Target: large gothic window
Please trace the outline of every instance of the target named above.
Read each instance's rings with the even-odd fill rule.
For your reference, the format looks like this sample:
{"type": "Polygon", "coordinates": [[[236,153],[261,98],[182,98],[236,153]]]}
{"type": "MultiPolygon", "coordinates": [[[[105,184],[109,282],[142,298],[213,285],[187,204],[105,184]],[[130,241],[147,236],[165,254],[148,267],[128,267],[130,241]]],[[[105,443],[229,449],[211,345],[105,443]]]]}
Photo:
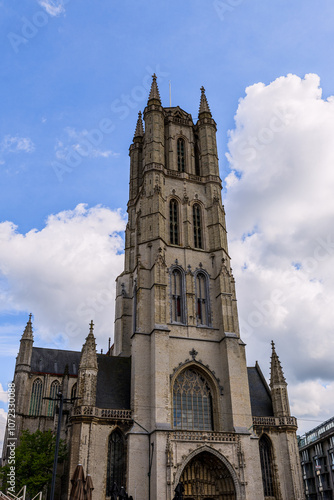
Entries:
{"type": "Polygon", "coordinates": [[[259,446],[260,456],[262,475],[264,494],[265,497],[271,497],[275,498],[275,492],[274,475],[273,466],[272,449],[272,445],[270,440],[267,435],[262,435],[259,442],[259,446]]]}
{"type": "Polygon", "coordinates": [[[212,409],[212,394],[208,382],[202,374],[193,368],[189,368],[181,372],[174,382],[173,391],[173,406],[174,428],[178,429],[193,430],[213,430],[212,409]]]}
{"type": "Polygon", "coordinates": [[[106,496],[110,496],[113,488],[114,483],[116,483],[118,487],[125,486],[125,475],[126,467],[125,446],[123,434],[117,429],[111,433],[109,437],[108,448],[107,482],[107,487],[106,496]]]}
{"type": "Polygon", "coordinates": [[[169,206],[170,210],[170,243],[175,245],[179,245],[179,233],[178,212],[178,202],[174,199],[173,198],[170,202],[169,206]]]}
{"type": "Polygon", "coordinates": [[[171,275],[171,310],[172,316],[170,321],[180,323],[185,323],[185,313],[184,290],[184,279],[183,272],[178,268],[173,268],[171,275]]]}
{"type": "Polygon", "coordinates": [[[194,240],[194,247],[197,248],[203,248],[202,235],[202,228],[201,213],[201,209],[200,205],[196,203],[196,204],[193,205],[193,218],[194,240]]]}
{"type": "Polygon", "coordinates": [[[43,389],[43,385],[42,380],[38,378],[34,382],[32,388],[32,390],[30,402],[29,415],[36,416],[37,416],[41,414],[42,405],[43,389]]]}
{"type": "Polygon", "coordinates": [[[185,170],[185,141],[181,138],[180,137],[177,141],[177,157],[178,171],[180,172],[184,172],[185,170]]]}
{"type": "Polygon", "coordinates": [[[196,310],[197,324],[199,325],[210,326],[211,324],[210,312],[209,293],[209,289],[208,276],[203,272],[201,271],[195,274],[195,280],[196,302],[196,310]]]}
{"type": "Polygon", "coordinates": [[[55,406],[56,401],[55,400],[57,395],[59,391],[59,387],[60,385],[58,381],[55,381],[51,384],[49,397],[53,399],[52,400],[50,399],[48,403],[48,410],[47,415],[50,416],[54,416],[55,406]]]}

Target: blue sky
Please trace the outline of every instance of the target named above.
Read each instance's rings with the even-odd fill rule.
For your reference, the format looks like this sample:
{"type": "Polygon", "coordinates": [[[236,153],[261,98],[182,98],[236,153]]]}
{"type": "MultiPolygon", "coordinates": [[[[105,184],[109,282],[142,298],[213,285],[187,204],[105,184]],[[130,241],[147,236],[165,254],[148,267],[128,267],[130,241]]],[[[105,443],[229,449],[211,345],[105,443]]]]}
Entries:
{"type": "MultiPolygon", "coordinates": [[[[222,180],[235,171],[235,179],[241,180],[236,153],[228,162],[228,131],[236,128],[234,117],[238,108],[239,99],[245,97],[245,89],[261,81],[268,88],[278,78],[292,74],[302,78],[312,72],[320,77],[323,102],[334,93],[334,68],[331,63],[330,50],[334,46],[333,20],[334,4],[329,0],[317,4],[310,0],[184,0],[183,2],[169,1],[124,0],[123,2],[67,0],[65,3],[54,0],[0,2],[1,45],[0,222],[9,221],[17,226],[16,235],[23,235],[34,229],[39,233],[46,227],[46,221],[53,214],[65,213],[74,225],[79,219],[110,222],[111,215],[93,208],[100,205],[114,211],[121,208],[110,231],[114,238],[111,249],[117,258],[121,252],[118,236],[122,236],[122,215],[126,211],[129,172],[128,149],[133,136],[138,111],[144,109],[152,72],[157,73],[163,105],[169,106],[169,80],[172,86],[172,105],[179,105],[197,119],[200,89],[203,84],[218,128],[218,145],[222,180]],[[89,136],[96,143],[88,150],[83,149],[89,136]],[[71,165],[65,164],[70,152],[75,159],[71,165]],[[86,207],[74,213],[76,205],[86,204],[86,207]]],[[[35,313],[45,298],[45,310],[52,306],[43,295],[43,300],[35,292],[40,283],[27,279],[27,267],[21,276],[26,288],[24,293],[20,293],[20,264],[14,277],[0,264],[0,292],[5,304],[1,309],[0,384],[5,388],[12,377],[16,346],[30,312],[35,313]]],[[[52,317],[49,322],[57,326],[47,328],[45,323],[37,316],[33,319],[39,345],[65,345],[79,349],[84,337],[76,342],[68,341],[63,334],[62,306],[66,297],[73,295],[72,275],[64,279],[58,293],[63,297],[54,307],[58,308],[57,321],[52,317]]],[[[270,343],[263,333],[261,355],[265,356],[262,364],[269,365],[270,343]]],[[[258,227],[256,219],[247,227],[240,228],[241,234],[254,235],[253,228],[258,227]]],[[[111,317],[109,334],[106,330],[101,334],[101,348],[113,329],[111,317]]],[[[242,199],[230,197],[231,212],[242,199]]],[[[244,214],[230,215],[230,220],[242,220],[244,214]]],[[[22,251],[20,263],[26,261],[26,252],[22,251]]],[[[287,91],[298,83],[291,81],[287,91]]],[[[307,377],[296,377],[301,384],[307,377]]],[[[314,419],[322,419],[320,414],[314,413],[314,419]]],[[[5,408],[5,401],[0,402],[0,408],[5,408]]],[[[282,355],[286,347],[282,341],[282,355]]],[[[332,373],[325,381],[332,381],[332,373]]],[[[64,259],[68,254],[64,246],[64,259]]]]}

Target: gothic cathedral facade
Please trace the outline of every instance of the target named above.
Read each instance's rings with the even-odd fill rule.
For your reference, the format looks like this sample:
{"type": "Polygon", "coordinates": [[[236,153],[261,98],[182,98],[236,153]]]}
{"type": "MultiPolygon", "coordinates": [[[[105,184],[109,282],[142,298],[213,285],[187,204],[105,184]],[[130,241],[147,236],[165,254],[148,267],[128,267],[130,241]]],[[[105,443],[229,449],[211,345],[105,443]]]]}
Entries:
{"type": "Polygon", "coordinates": [[[195,125],[192,116],[178,107],[162,107],[155,74],[144,115],[145,128],[140,113],[130,149],[130,187],[125,245],[125,269],[117,279],[114,345],[106,355],[97,354],[92,324],[81,353],[34,348],[30,319],[21,341],[15,376],[18,384],[27,376],[25,387],[30,406],[19,400],[22,425],[31,429],[52,426],[52,415],[39,404],[35,384],[38,379],[40,392],[48,395],[56,379],[68,397],[75,394],[80,398],[64,417],[63,434],[68,441],[70,449],[67,484],[78,462],[92,477],[94,485],[93,499],[100,500],[110,497],[114,482],[125,487],[135,500],[173,500],[177,486],[186,500],[300,500],[304,499],[296,434],[296,419],[290,415],[286,381],[273,343],[269,388],[258,365],[247,369],[244,343],[239,331],[235,284],[230,263],[224,209],[222,203],[216,140],[216,125],[202,87],[198,120],[195,125]],[[52,358],[57,358],[57,369],[52,358]]]}

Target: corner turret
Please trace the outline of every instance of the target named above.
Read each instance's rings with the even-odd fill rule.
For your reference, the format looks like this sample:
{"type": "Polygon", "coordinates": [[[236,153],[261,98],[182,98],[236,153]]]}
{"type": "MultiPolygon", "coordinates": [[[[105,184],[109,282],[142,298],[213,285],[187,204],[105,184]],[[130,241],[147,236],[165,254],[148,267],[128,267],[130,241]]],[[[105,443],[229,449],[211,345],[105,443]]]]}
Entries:
{"type": "Polygon", "coordinates": [[[272,399],[274,414],[275,417],[280,417],[291,416],[290,411],[287,388],[287,384],[278,355],[277,355],[274,342],[272,340],[271,372],[270,383],[272,399]]]}
{"type": "Polygon", "coordinates": [[[142,163],[143,149],[144,131],[142,118],[142,114],[139,110],[138,118],[134,135],[133,142],[129,148],[130,164],[130,178],[129,197],[129,201],[134,200],[138,194],[140,185],[141,185],[143,176],[143,172],[142,171],[143,167],[142,163]]]}
{"type": "Polygon", "coordinates": [[[29,319],[26,326],[20,341],[20,346],[19,351],[16,362],[16,371],[31,371],[31,360],[33,344],[34,340],[33,339],[33,334],[32,323],[31,319],[33,314],[29,314],[29,319]]]}
{"type": "Polygon", "coordinates": [[[162,107],[157,81],[157,77],[154,73],[147,105],[144,111],[145,129],[144,164],[147,166],[153,163],[164,167],[165,157],[165,149],[164,144],[165,140],[164,135],[164,111],[162,107]]]}
{"type": "Polygon", "coordinates": [[[161,105],[161,100],[159,91],[157,83],[157,78],[156,74],[153,74],[152,77],[153,80],[152,81],[150,92],[148,100],[148,105],[152,104],[156,104],[161,105]]]}
{"type": "Polygon", "coordinates": [[[199,141],[201,153],[201,167],[203,176],[219,176],[218,155],[217,151],[216,136],[217,129],[215,121],[213,119],[203,85],[201,88],[201,94],[199,112],[197,125],[198,129],[199,141]]]}
{"type": "Polygon", "coordinates": [[[98,369],[95,338],[93,332],[94,325],[92,320],[90,326],[90,330],[82,349],[78,375],[79,399],[78,405],[82,406],[95,406],[96,398],[97,373],[98,369]]]}
{"type": "Polygon", "coordinates": [[[212,115],[210,109],[205,92],[205,88],[202,86],[200,90],[201,90],[201,95],[199,111],[199,119],[200,117],[202,118],[205,113],[205,117],[212,118],[212,115]]]}

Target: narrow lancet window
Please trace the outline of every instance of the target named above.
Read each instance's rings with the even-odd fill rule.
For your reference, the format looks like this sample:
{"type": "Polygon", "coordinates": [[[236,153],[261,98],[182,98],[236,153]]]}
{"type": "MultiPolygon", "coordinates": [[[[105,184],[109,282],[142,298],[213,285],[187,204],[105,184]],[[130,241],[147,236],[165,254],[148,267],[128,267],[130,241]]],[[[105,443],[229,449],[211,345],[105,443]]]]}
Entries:
{"type": "Polygon", "coordinates": [[[47,415],[50,416],[54,416],[55,407],[56,401],[56,397],[59,391],[59,382],[57,381],[55,381],[51,384],[49,397],[51,398],[48,403],[48,410],[47,415]]]}
{"type": "Polygon", "coordinates": [[[210,312],[209,293],[209,289],[208,276],[203,272],[197,272],[195,280],[196,300],[196,304],[197,324],[200,325],[211,326],[210,312]]]}
{"type": "Polygon", "coordinates": [[[259,445],[260,457],[263,483],[264,495],[266,497],[271,497],[275,498],[274,472],[273,469],[272,446],[270,439],[265,434],[260,438],[259,445]]]}
{"type": "Polygon", "coordinates": [[[119,430],[115,430],[115,431],[111,433],[109,437],[108,448],[107,482],[106,493],[106,497],[111,496],[114,491],[114,484],[116,483],[118,489],[125,485],[125,478],[126,464],[125,449],[124,438],[122,434],[119,430]]]}
{"type": "Polygon", "coordinates": [[[71,393],[71,400],[73,400],[74,401],[77,395],[77,383],[75,383],[72,388],[71,393]]]}
{"type": "Polygon", "coordinates": [[[194,247],[197,248],[203,248],[202,241],[202,229],[201,212],[201,208],[199,204],[194,204],[193,207],[193,217],[194,239],[194,247]]]}
{"type": "Polygon", "coordinates": [[[200,176],[201,175],[200,166],[200,152],[198,144],[198,137],[199,136],[195,135],[195,145],[194,149],[195,163],[195,174],[196,176],[200,176]]]}
{"type": "Polygon", "coordinates": [[[179,245],[179,234],[178,213],[178,202],[174,199],[173,198],[170,202],[170,243],[175,245],[179,245]]]}
{"type": "Polygon", "coordinates": [[[183,139],[179,138],[177,141],[177,155],[178,171],[180,172],[184,172],[185,170],[185,142],[183,139]]]}
{"type": "Polygon", "coordinates": [[[172,322],[184,323],[185,314],[184,309],[184,303],[183,276],[180,269],[175,268],[172,272],[171,279],[171,287],[172,309],[172,322]]]}
{"type": "Polygon", "coordinates": [[[42,405],[43,389],[43,385],[42,380],[38,378],[33,383],[31,396],[30,403],[29,415],[33,416],[37,416],[41,414],[42,405]]]}
{"type": "Polygon", "coordinates": [[[195,430],[213,430],[212,415],[212,394],[209,385],[204,376],[194,369],[190,368],[183,371],[176,379],[173,388],[173,406],[174,428],[178,429],[195,430]]]}

